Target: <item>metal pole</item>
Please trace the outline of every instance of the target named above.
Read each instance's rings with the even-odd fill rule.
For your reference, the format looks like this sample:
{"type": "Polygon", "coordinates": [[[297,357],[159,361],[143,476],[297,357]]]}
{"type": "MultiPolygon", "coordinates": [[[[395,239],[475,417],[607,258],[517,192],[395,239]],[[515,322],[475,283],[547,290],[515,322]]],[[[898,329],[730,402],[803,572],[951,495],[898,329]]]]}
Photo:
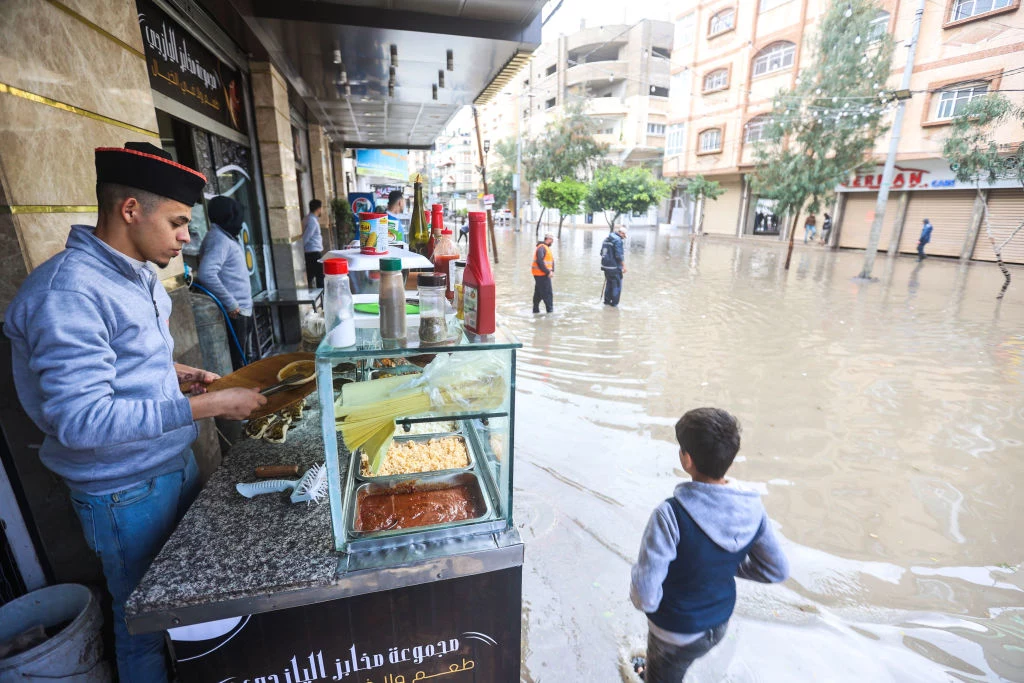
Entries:
{"type": "MultiPolygon", "coordinates": [[[[475,125],[483,187],[483,192],[485,196],[489,193],[487,180],[486,165],[482,144],[477,110],[476,106],[472,106],[472,111],[475,125]]],[[[493,217],[491,208],[487,207],[486,211],[488,227],[488,236],[490,240],[495,264],[499,262],[494,230],[493,217]]]]}
{"type": "Polygon", "coordinates": [[[515,189],[516,205],[515,203],[516,232],[520,232],[522,223],[521,212],[521,189],[522,183],[521,172],[522,150],[522,128],[520,94],[515,97],[515,103],[517,114],[516,168],[515,175],[515,189]]]}
{"type": "MultiPolygon", "coordinates": [[[[877,198],[876,206],[862,271],[858,277],[864,279],[870,279],[878,248],[890,188],[893,180],[894,170],[905,110],[906,99],[901,98],[898,103],[891,134],[890,145],[877,198]]],[[[919,33],[926,0],[919,0],[919,4],[915,13],[911,38],[907,46],[908,50],[907,59],[901,83],[901,90],[905,91],[909,89],[910,85],[919,33]]]]}

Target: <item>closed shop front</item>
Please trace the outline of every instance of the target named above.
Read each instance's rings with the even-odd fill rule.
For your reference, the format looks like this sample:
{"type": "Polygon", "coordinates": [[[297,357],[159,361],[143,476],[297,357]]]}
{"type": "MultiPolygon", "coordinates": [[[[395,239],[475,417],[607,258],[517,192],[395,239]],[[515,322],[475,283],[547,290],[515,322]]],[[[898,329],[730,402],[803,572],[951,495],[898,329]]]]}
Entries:
{"type": "MultiPolygon", "coordinates": [[[[997,244],[1001,244],[1024,219],[1024,193],[1019,189],[998,189],[989,191],[988,200],[989,228],[997,244]]],[[[1002,248],[1002,257],[1005,263],[1024,264],[1024,229],[1002,248]]],[[[996,257],[984,225],[980,230],[973,252],[972,258],[987,261],[995,261],[996,257]]]]}
{"type": "MultiPolygon", "coordinates": [[[[841,221],[841,227],[839,247],[846,248],[866,249],[875,215],[877,195],[873,193],[849,193],[846,197],[846,202],[841,221]]],[[[899,206],[903,193],[893,192],[889,196],[883,226],[878,245],[878,251],[884,251],[888,249],[895,225],[899,217],[899,206]]]]}
{"type": "Polygon", "coordinates": [[[737,225],[742,193],[741,183],[736,183],[722,183],[721,187],[726,191],[714,201],[705,201],[704,211],[703,232],[709,234],[735,236],[737,231],[737,225]]]}
{"type": "Polygon", "coordinates": [[[926,255],[960,257],[966,237],[970,229],[976,192],[971,190],[952,190],[950,191],[921,191],[911,193],[899,249],[900,253],[916,253],[924,218],[929,218],[933,226],[931,241],[926,248],[926,255]]]}

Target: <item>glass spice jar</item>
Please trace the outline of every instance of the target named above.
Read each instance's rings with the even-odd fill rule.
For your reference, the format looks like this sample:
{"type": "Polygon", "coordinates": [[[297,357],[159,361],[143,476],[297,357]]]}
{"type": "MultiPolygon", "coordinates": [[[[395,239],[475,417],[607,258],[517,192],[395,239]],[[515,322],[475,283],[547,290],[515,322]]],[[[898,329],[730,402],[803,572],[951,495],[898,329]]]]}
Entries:
{"type": "Polygon", "coordinates": [[[420,311],[419,338],[421,342],[430,343],[443,342],[448,338],[446,317],[445,319],[447,279],[446,275],[433,273],[429,274],[421,273],[417,280],[420,311]]]}

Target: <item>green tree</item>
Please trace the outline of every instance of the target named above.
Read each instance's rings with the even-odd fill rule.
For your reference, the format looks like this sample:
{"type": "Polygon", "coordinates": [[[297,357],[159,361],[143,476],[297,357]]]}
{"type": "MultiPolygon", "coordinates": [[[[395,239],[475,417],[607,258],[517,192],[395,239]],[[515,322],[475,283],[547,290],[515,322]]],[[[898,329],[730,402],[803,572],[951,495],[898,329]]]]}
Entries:
{"type": "Polygon", "coordinates": [[[753,181],[754,192],[777,201],[776,211],[791,216],[789,247],[785,268],[789,268],[798,218],[802,209],[815,214],[834,196],[835,188],[847,180],[858,167],[866,163],[877,138],[888,129],[882,117],[891,97],[883,91],[891,66],[893,43],[891,36],[873,34],[871,22],[881,9],[873,0],[833,0],[812,43],[810,63],[800,73],[793,88],[780,91],[773,99],[773,107],[755,152],[757,166],[753,181]]]}
{"type": "Polygon", "coordinates": [[[506,207],[515,189],[512,182],[516,159],[516,140],[512,138],[506,138],[496,142],[491,153],[488,157],[488,168],[489,188],[495,199],[494,205],[496,209],[501,209],[506,207]]]}
{"type": "Polygon", "coordinates": [[[489,189],[494,198],[494,206],[497,211],[506,208],[513,191],[513,182],[512,173],[503,168],[493,172],[493,174],[489,174],[489,189]]]}
{"type": "Polygon", "coordinates": [[[615,224],[623,214],[644,213],[671,192],[667,182],[656,179],[649,169],[639,166],[627,168],[609,165],[598,168],[589,186],[585,201],[588,212],[604,212],[610,231],[614,230],[615,224]]]}
{"type": "Polygon", "coordinates": [[[346,198],[336,197],[330,203],[332,212],[334,216],[334,228],[337,248],[345,248],[352,240],[356,234],[355,225],[355,217],[349,204],[346,198]]]}
{"type": "Polygon", "coordinates": [[[725,191],[717,181],[707,180],[703,175],[699,175],[694,178],[687,181],[684,191],[699,204],[700,213],[698,219],[697,227],[695,232],[699,234],[702,232],[706,201],[709,200],[716,201],[725,191]]]}
{"type": "Polygon", "coordinates": [[[547,180],[540,183],[537,192],[538,200],[545,209],[557,209],[560,214],[558,229],[558,235],[560,239],[562,226],[566,217],[579,213],[581,204],[586,196],[588,189],[585,184],[573,179],[568,179],[560,181],[553,181],[547,180]]]}
{"type": "MultiPolygon", "coordinates": [[[[943,155],[949,162],[958,180],[962,182],[974,182],[978,188],[979,199],[983,198],[981,184],[1010,179],[1024,187],[1024,145],[1019,145],[1014,152],[1000,151],[995,131],[1009,125],[1017,129],[1009,138],[1019,138],[1021,124],[1024,124],[1024,106],[1015,105],[1002,95],[991,94],[967,104],[953,120],[950,134],[944,142],[943,155]]],[[[1002,250],[1024,227],[1024,219],[1014,228],[1009,226],[996,237],[990,224],[987,201],[982,201],[984,226],[1005,281],[996,299],[1002,299],[1010,283],[1011,276],[1002,259],[1002,250]]]]}

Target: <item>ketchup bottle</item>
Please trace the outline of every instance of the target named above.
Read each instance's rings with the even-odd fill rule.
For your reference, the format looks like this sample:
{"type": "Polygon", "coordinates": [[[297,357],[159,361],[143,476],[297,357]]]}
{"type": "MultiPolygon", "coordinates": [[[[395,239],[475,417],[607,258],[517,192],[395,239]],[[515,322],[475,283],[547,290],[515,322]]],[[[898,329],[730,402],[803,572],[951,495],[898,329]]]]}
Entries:
{"type": "Polygon", "coordinates": [[[427,247],[426,257],[432,260],[433,255],[436,244],[441,238],[442,231],[444,227],[443,220],[443,205],[439,204],[433,204],[431,210],[431,232],[427,247]]]}
{"type": "Polygon", "coordinates": [[[466,331],[478,335],[487,335],[495,333],[495,284],[487,252],[487,229],[486,214],[482,212],[469,212],[469,249],[463,284],[464,298],[464,323],[466,331]]]}

